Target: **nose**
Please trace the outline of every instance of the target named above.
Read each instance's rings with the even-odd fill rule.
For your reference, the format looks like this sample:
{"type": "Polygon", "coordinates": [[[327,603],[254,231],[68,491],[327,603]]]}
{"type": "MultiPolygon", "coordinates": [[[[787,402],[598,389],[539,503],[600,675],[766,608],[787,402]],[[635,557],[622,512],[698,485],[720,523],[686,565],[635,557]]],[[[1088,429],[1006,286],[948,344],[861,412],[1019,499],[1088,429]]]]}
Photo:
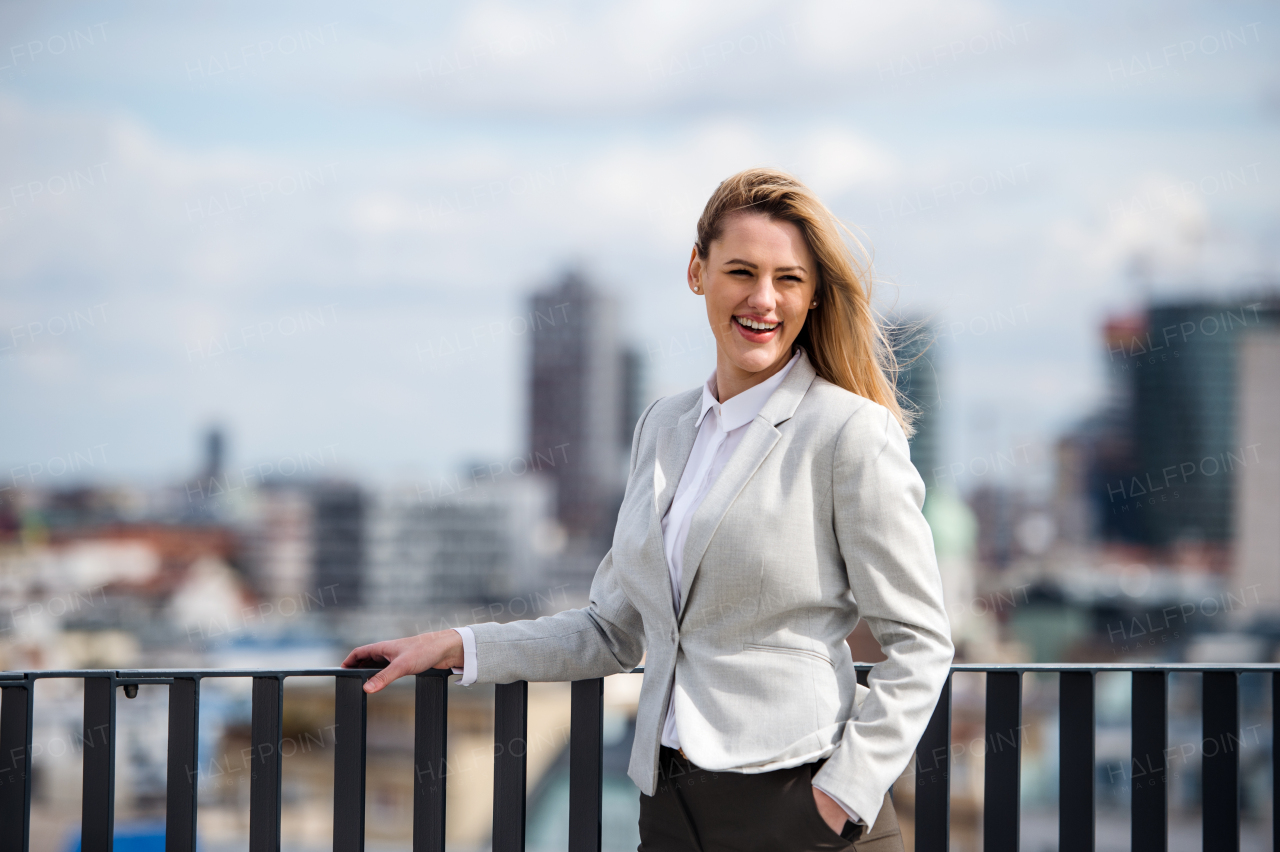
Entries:
{"type": "Polygon", "coordinates": [[[776,292],[770,275],[762,275],[757,278],[756,283],[748,295],[747,304],[752,310],[762,314],[769,314],[776,307],[776,292]]]}

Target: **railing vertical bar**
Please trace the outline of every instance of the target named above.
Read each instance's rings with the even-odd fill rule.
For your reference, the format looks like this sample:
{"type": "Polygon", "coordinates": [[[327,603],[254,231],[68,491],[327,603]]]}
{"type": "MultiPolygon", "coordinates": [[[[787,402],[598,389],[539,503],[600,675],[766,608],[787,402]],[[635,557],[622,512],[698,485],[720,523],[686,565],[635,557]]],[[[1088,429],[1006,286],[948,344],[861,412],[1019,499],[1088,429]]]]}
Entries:
{"type": "Polygon", "coordinates": [[[364,690],[364,678],[355,676],[335,677],[335,729],[333,852],[363,852],[365,828],[367,694],[364,690]]]}
{"type": "Polygon", "coordinates": [[[114,801],[114,765],[116,708],[115,703],[116,684],[113,676],[84,677],[83,746],[81,852],[111,852],[113,843],[114,801]]]}
{"type": "Polygon", "coordinates": [[[414,783],[413,852],[445,852],[445,798],[447,767],[447,671],[434,671],[417,675],[415,690],[415,778],[414,783]]]}
{"type": "Polygon", "coordinates": [[[569,852],[600,852],[602,836],[603,708],[603,677],[572,682],[571,691],[570,772],[569,827],[569,852]]]}
{"type": "Polygon", "coordinates": [[[1131,733],[1132,753],[1130,778],[1131,796],[1131,852],[1167,852],[1167,781],[1165,755],[1167,744],[1167,671],[1134,671],[1132,677],[1132,700],[1131,733]]]}
{"type": "Polygon", "coordinates": [[[517,681],[509,684],[498,684],[495,689],[495,741],[492,846],[492,852],[524,852],[525,831],[528,681],[517,681]]]}
{"type": "Polygon", "coordinates": [[[1021,672],[1000,671],[986,673],[986,728],[983,821],[984,852],[1017,852],[1019,847],[1020,807],[1021,672]]]}
{"type": "Polygon", "coordinates": [[[950,757],[952,676],[948,674],[931,718],[917,747],[915,772],[916,782],[915,852],[947,852],[949,847],[950,805],[950,757]]]}
{"type": "Polygon", "coordinates": [[[279,852],[281,836],[280,824],[281,784],[281,742],[284,677],[277,675],[253,677],[251,723],[251,758],[249,848],[251,852],[279,852]]]}
{"type": "Polygon", "coordinates": [[[165,852],[196,852],[197,795],[200,772],[198,759],[199,679],[193,678],[175,678],[169,688],[167,778],[165,852]]]}
{"type": "Polygon", "coordinates": [[[1280,758],[1276,744],[1280,742],[1280,670],[1272,671],[1272,704],[1271,708],[1272,722],[1272,746],[1271,753],[1272,775],[1272,814],[1273,852],[1280,852],[1280,758]]]}
{"type": "Polygon", "coordinates": [[[1060,750],[1059,809],[1059,849],[1092,852],[1095,848],[1095,770],[1096,748],[1095,721],[1095,677],[1092,671],[1061,672],[1059,687],[1060,750]]]}
{"type": "Polygon", "coordinates": [[[0,828],[0,852],[28,852],[30,836],[31,774],[29,770],[32,736],[33,681],[25,680],[16,685],[6,686],[1,690],[3,697],[0,706],[0,828]]]}
{"type": "Polygon", "coordinates": [[[1240,728],[1238,674],[1233,671],[1205,671],[1202,676],[1202,815],[1203,849],[1208,850],[1240,850],[1240,781],[1239,768],[1240,728]]]}

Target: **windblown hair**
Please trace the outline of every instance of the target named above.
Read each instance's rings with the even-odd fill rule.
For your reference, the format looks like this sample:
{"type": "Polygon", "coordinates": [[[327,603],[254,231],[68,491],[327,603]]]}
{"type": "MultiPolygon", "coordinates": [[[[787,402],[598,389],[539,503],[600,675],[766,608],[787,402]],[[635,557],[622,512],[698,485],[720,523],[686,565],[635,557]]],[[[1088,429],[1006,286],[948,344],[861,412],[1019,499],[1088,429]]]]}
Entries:
{"type": "Polygon", "coordinates": [[[721,236],[726,219],[739,212],[760,212],[774,219],[794,223],[801,231],[818,266],[815,296],[819,306],[811,310],[795,343],[806,349],[819,377],[881,405],[893,414],[909,438],[915,413],[901,403],[893,378],[898,372],[897,358],[871,303],[871,260],[858,238],[800,181],[779,169],[755,168],[740,172],[723,181],[709,199],[698,222],[696,249],[700,258],[707,260],[711,243],[721,236]]]}

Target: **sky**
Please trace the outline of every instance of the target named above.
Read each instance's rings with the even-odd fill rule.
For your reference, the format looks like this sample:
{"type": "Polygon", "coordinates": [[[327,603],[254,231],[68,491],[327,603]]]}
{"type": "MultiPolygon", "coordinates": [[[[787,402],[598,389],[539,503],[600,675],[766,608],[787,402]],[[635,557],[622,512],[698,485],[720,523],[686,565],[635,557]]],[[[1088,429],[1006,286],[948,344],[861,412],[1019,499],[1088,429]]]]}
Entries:
{"type": "Polygon", "coordinates": [[[698,213],[719,180],[750,165],[783,167],[807,182],[874,252],[876,303],[887,316],[926,317],[937,325],[945,462],[969,488],[991,477],[1032,490],[1050,487],[1054,441],[1102,400],[1107,372],[1099,324],[1154,299],[1237,297],[1278,279],[1280,120],[1280,10],[1260,3],[1037,4],[960,2],[306,4],[6,4],[0,10],[0,487],[177,480],[196,470],[200,432],[215,422],[225,427],[231,464],[285,466],[288,459],[325,457],[330,471],[374,482],[406,481],[472,461],[515,458],[525,447],[528,294],[577,267],[620,300],[623,336],[642,351],[650,400],[698,385],[715,366],[703,309],[683,280],[698,213]],[[1011,455],[1024,461],[995,475],[980,460],[1011,455]]]}

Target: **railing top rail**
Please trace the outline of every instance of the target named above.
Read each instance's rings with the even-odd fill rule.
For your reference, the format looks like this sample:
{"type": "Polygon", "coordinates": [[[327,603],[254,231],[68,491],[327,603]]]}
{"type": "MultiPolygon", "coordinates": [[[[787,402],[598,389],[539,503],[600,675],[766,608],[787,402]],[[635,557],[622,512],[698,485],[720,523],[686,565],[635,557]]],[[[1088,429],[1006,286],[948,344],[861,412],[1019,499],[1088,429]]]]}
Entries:
{"type": "MultiPolygon", "coordinates": [[[[62,670],[0,671],[0,681],[34,679],[108,677],[121,682],[166,682],[176,678],[255,677],[357,677],[366,679],[379,672],[379,668],[358,668],[325,667],[321,668],[244,668],[210,669],[189,668],[181,669],[76,669],[62,670]]],[[[452,674],[450,670],[432,669],[422,674],[445,676],[452,674]]]]}
{"type": "MultiPolygon", "coordinates": [[[[381,670],[377,668],[322,667],[318,668],[243,668],[211,669],[190,668],[168,669],[87,669],[12,671],[0,671],[0,682],[58,678],[109,677],[120,683],[162,683],[177,678],[292,677],[355,677],[367,679],[381,670]]],[[[1280,662],[1266,663],[968,663],[951,665],[951,672],[1099,672],[1103,671],[1170,672],[1280,672],[1280,662]]],[[[450,669],[431,669],[422,674],[443,677],[453,674],[450,669]]],[[[854,662],[858,671],[870,671],[876,664],[867,662],[854,662]]],[[[637,666],[628,673],[644,674],[644,666],[637,666]]]]}

